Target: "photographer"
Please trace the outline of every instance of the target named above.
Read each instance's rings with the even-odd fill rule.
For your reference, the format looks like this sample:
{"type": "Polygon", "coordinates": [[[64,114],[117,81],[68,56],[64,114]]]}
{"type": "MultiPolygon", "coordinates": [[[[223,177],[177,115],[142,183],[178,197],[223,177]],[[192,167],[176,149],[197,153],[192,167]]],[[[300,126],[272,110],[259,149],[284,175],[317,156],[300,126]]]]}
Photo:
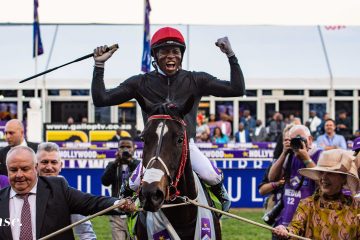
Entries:
{"type": "Polygon", "coordinates": [[[316,144],[313,144],[312,137],[308,128],[303,125],[295,125],[290,130],[287,135],[284,135],[283,150],[278,160],[274,162],[269,172],[269,179],[271,182],[278,181],[283,178],[285,178],[284,193],[282,199],[284,206],[280,214],[278,223],[287,226],[290,222],[300,200],[309,196],[312,195],[315,189],[315,182],[307,178],[303,177],[298,173],[298,169],[303,168],[311,168],[316,166],[316,163],[321,152],[321,150],[316,148],[316,144]]]}
{"type": "MultiPolygon", "coordinates": [[[[266,199],[264,203],[265,213],[262,219],[269,225],[274,227],[278,225],[279,217],[280,219],[280,214],[283,208],[283,203],[282,199],[284,190],[285,176],[281,180],[272,182],[269,181],[269,172],[271,168],[273,163],[271,163],[268,167],[264,175],[262,182],[258,186],[260,195],[264,195],[269,194],[266,199]]],[[[274,150],[274,160],[273,162],[277,160],[280,156],[283,151],[283,140],[284,136],[288,136],[290,130],[295,124],[288,124],[284,129],[282,133],[278,138],[276,146],[274,150]]],[[[272,239],[276,240],[279,238],[273,234],[272,239]]]]}
{"type": "MultiPolygon", "coordinates": [[[[131,138],[125,137],[120,140],[118,150],[115,155],[116,157],[115,161],[109,162],[102,176],[101,181],[104,186],[112,185],[112,197],[127,197],[128,193],[125,192],[125,188],[126,182],[131,172],[135,170],[140,161],[133,158],[133,154],[135,149],[134,143],[131,138]]],[[[112,230],[112,239],[117,240],[129,239],[129,236],[126,223],[126,215],[112,215],[114,216],[109,216],[112,230]]]]}

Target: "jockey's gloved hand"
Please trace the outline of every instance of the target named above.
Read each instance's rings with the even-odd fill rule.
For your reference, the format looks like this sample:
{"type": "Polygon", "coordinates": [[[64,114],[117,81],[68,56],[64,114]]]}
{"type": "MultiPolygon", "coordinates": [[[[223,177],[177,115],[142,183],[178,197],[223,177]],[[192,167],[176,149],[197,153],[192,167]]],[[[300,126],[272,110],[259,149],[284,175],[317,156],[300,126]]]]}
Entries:
{"type": "Polygon", "coordinates": [[[98,47],[95,49],[94,50],[94,57],[93,55],[95,62],[95,66],[104,68],[105,63],[112,55],[118,48],[113,48],[110,50],[106,52],[106,49],[108,49],[108,46],[106,45],[98,47]]]}
{"type": "Polygon", "coordinates": [[[219,38],[215,44],[215,45],[219,47],[221,51],[227,55],[227,57],[230,57],[235,55],[235,54],[232,49],[228,37],[222,37],[224,38],[219,38]]]}

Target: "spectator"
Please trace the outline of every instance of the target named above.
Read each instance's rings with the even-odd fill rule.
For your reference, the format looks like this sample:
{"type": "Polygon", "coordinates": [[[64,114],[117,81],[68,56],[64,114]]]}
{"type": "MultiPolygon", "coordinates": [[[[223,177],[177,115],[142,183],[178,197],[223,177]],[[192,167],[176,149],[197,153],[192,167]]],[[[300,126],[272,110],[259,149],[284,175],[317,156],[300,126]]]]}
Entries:
{"type": "MultiPolygon", "coordinates": [[[[64,178],[58,177],[47,177],[37,176],[36,163],[36,156],[33,150],[26,146],[15,146],[8,152],[6,160],[9,176],[10,186],[0,190],[0,208],[7,211],[0,211],[0,218],[20,219],[19,224],[12,224],[9,226],[1,226],[0,239],[24,239],[24,233],[32,239],[38,239],[67,226],[70,225],[70,215],[75,214],[90,215],[110,207],[117,203],[119,199],[101,196],[96,196],[82,192],[70,187],[64,178]],[[30,213],[37,213],[29,217],[21,220],[22,214],[32,215],[30,213]],[[19,206],[16,211],[10,206],[19,206]],[[24,179],[20,183],[19,179],[24,179]]],[[[74,239],[73,230],[68,230],[52,238],[54,240],[70,240],[74,239]]],[[[129,206],[129,200],[126,205],[129,206]]]]}
{"type": "Polygon", "coordinates": [[[230,137],[232,132],[232,128],[231,124],[228,120],[228,115],[225,113],[221,113],[220,115],[220,119],[221,120],[217,121],[217,125],[220,129],[221,128],[222,133],[224,134],[228,137],[230,137]]]}
{"type": "Polygon", "coordinates": [[[4,175],[0,175],[0,189],[7,187],[9,184],[8,177],[4,175]]]}
{"type": "Polygon", "coordinates": [[[291,222],[287,228],[282,225],[276,227],[275,233],[282,237],[286,237],[289,232],[297,235],[316,240],[329,239],[359,239],[360,235],[360,221],[358,215],[360,212],[360,202],[356,200],[351,196],[347,196],[342,193],[342,189],[350,189],[354,194],[359,188],[359,181],[353,156],[347,151],[340,149],[327,151],[322,153],[319,159],[317,166],[313,168],[300,169],[300,174],[319,183],[319,190],[312,196],[300,201],[295,214],[291,222]]]}
{"type": "Polygon", "coordinates": [[[337,133],[340,135],[344,136],[346,140],[351,139],[352,133],[352,129],[351,122],[350,118],[347,117],[347,112],[345,111],[341,111],[340,110],[338,119],[336,120],[337,124],[337,133]]]}
{"type": "Polygon", "coordinates": [[[317,141],[317,145],[321,148],[325,150],[329,150],[339,148],[347,150],[347,145],[344,137],[335,133],[336,124],[334,120],[332,119],[327,119],[324,126],[325,130],[325,134],[322,135],[318,137],[317,141]]]}
{"type": "Polygon", "coordinates": [[[263,125],[262,127],[262,122],[259,118],[257,121],[256,119],[256,123],[255,132],[254,130],[253,134],[250,134],[252,142],[265,142],[267,139],[267,134],[266,129],[263,125]]]}
{"type": "Polygon", "coordinates": [[[318,135],[317,129],[320,124],[321,124],[321,120],[317,115],[316,111],[315,110],[311,110],[310,113],[310,118],[308,120],[309,124],[310,122],[309,128],[311,133],[313,137],[317,137],[318,135]]]}
{"type": "Polygon", "coordinates": [[[218,144],[227,144],[228,142],[228,136],[222,133],[222,131],[220,127],[216,127],[214,130],[214,134],[212,138],[212,142],[218,144]]]}
{"type": "Polygon", "coordinates": [[[238,143],[247,143],[251,142],[251,140],[250,136],[249,131],[244,128],[244,124],[241,122],[240,122],[238,127],[239,131],[235,133],[235,142],[238,143]]]}
{"type": "Polygon", "coordinates": [[[196,135],[196,141],[200,138],[203,132],[207,132],[205,133],[210,134],[210,130],[206,123],[204,123],[204,116],[200,114],[198,114],[197,117],[196,135]]]}
{"type": "Polygon", "coordinates": [[[211,142],[210,135],[209,136],[208,132],[204,131],[205,132],[202,132],[200,136],[197,140],[197,143],[209,143],[211,142]]]}
{"type": "Polygon", "coordinates": [[[210,130],[210,136],[212,136],[214,132],[215,127],[219,126],[218,125],[217,121],[216,120],[216,115],[214,114],[210,114],[208,123],[207,124],[210,130]]]}
{"type": "MultiPolygon", "coordinates": [[[[356,166],[358,170],[358,176],[360,176],[360,157],[359,153],[360,149],[360,137],[359,137],[355,139],[354,138],[353,147],[352,145],[353,156],[356,157],[355,164],[356,162],[356,166]]],[[[360,193],[358,193],[356,197],[359,197],[360,195],[359,195],[360,193]]]]}
{"type": "Polygon", "coordinates": [[[295,117],[294,114],[289,114],[288,117],[285,117],[284,121],[286,125],[291,124],[294,120],[295,117]]]}
{"type": "Polygon", "coordinates": [[[121,138],[121,133],[122,131],[119,127],[116,131],[116,133],[111,140],[111,141],[115,142],[119,142],[121,138]]]}
{"type": "Polygon", "coordinates": [[[134,137],[133,138],[133,142],[142,142],[142,136],[141,135],[142,131],[141,131],[137,129],[136,128],[136,132],[134,137]]]}
{"type": "Polygon", "coordinates": [[[283,120],[283,116],[281,113],[277,112],[274,115],[273,119],[270,123],[269,130],[269,140],[272,142],[276,142],[277,139],[282,132],[285,127],[285,124],[283,120]]]}
{"type": "Polygon", "coordinates": [[[301,119],[297,117],[294,117],[290,123],[291,124],[297,125],[301,125],[302,123],[301,124],[301,119]]]}
{"type": "MultiPolygon", "coordinates": [[[[57,177],[57,176],[62,177],[60,174],[63,164],[60,154],[60,150],[57,144],[50,142],[47,142],[39,144],[37,154],[36,152],[37,162],[37,171],[39,176],[48,177],[50,176],[57,177]]],[[[74,232],[78,239],[83,240],[92,240],[97,239],[90,220],[83,223],[74,227],[74,232]]],[[[81,220],[85,218],[85,216],[78,214],[71,214],[71,224],[81,220]]]]}
{"type": "MultiPolygon", "coordinates": [[[[277,181],[269,181],[269,172],[271,168],[272,164],[270,164],[265,173],[263,179],[262,183],[258,186],[260,194],[264,195],[265,194],[271,193],[265,200],[265,208],[266,210],[263,219],[266,223],[272,226],[276,226],[279,225],[280,218],[280,214],[283,207],[283,199],[285,178],[289,181],[289,174],[284,174],[284,177],[277,181]]],[[[274,160],[276,161],[280,156],[283,150],[283,136],[288,137],[290,129],[295,125],[293,124],[288,124],[284,129],[282,133],[279,137],[276,146],[274,150],[274,160]]],[[[293,152],[290,152],[287,157],[289,159],[293,157],[293,152]]],[[[276,240],[278,239],[273,233],[272,239],[276,240]]],[[[290,165],[286,167],[291,167],[290,165]]]]}
{"type": "Polygon", "coordinates": [[[8,144],[9,145],[1,149],[0,150],[0,174],[5,175],[7,176],[8,174],[6,166],[6,156],[9,151],[11,148],[19,145],[23,146],[27,146],[36,151],[37,149],[38,144],[36,143],[31,142],[27,142],[24,137],[24,127],[21,121],[17,119],[13,119],[9,121],[8,121],[5,126],[5,139],[8,144]]]}
{"type": "Polygon", "coordinates": [[[86,117],[82,117],[81,122],[82,123],[88,123],[88,118],[86,117]]]}
{"type": "Polygon", "coordinates": [[[317,131],[319,135],[321,135],[325,134],[325,128],[324,130],[325,121],[328,119],[330,119],[329,113],[325,113],[322,118],[322,121],[320,125],[318,126],[317,131]]]}
{"type": "Polygon", "coordinates": [[[250,110],[244,110],[243,115],[240,120],[240,122],[244,124],[245,131],[246,129],[251,135],[255,130],[256,126],[256,122],[254,118],[250,115],[250,110]]]}
{"type": "MultiPolygon", "coordinates": [[[[109,162],[101,178],[101,181],[103,185],[107,186],[111,185],[112,193],[112,197],[126,197],[131,195],[131,191],[126,187],[127,183],[127,180],[132,172],[136,169],[137,165],[141,162],[138,160],[134,159],[133,155],[135,150],[135,145],[131,138],[122,138],[119,142],[119,147],[116,153],[116,157],[115,161],[109,162]]],[[[122,240],[129,239],[129,233],[127,227],[126,219],[126,215],[110,215],[109,218],[111,226],[113,240],[122,240]]]]}
{"type": "Polygon", "coordinates": [[[70,126],[74,124],[74,120],[73,117],[69,116],[71,117],[68,117],[67,122],[68,125],[70,126]]]}
{"type": "Polygon", "coordinates": [[[310,130],[303,125],[295,125],[290,130],[288,135],[284,136],[283,151],[278,159],[273,164],[269,172],[269,180],[273,182],[285,178],[284,192],[282,200],[284,205],[284,207],[280,215],[278,223],[287,226],[290,222],[293,216],[297,206],[300,200],[309,196],[312,195],[315,189],[315,182],[306,178],[299,176],[298,169],[306,167],[306,168],[310,168],[314,167],[321,152],[312,141],[310,130]],[[292,151],[294,153],[293,157],[288,157],[292,155],[292,151]]]}
{"type": "Polygon", "coordinates": [[[360,137],[360,130],[356,130],[354,134],[354,139],[360,137]]]}

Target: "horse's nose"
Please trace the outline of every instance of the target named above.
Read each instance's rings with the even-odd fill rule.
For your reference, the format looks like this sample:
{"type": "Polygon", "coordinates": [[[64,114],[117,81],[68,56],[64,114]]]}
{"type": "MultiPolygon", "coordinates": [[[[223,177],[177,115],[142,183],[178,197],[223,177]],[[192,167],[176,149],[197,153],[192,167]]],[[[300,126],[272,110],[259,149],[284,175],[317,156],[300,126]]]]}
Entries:
{"type": "Polygon", "coordinates": [[[151,184],[146,187],[144,186],[142,189],[142,193],[144,201],[144,206],[143,204],[144,210],[149,211],[155,212],[159,210],[161,207],[163,203],[164,199],[164,192],[157,186],[151,186],[151,184]]]}

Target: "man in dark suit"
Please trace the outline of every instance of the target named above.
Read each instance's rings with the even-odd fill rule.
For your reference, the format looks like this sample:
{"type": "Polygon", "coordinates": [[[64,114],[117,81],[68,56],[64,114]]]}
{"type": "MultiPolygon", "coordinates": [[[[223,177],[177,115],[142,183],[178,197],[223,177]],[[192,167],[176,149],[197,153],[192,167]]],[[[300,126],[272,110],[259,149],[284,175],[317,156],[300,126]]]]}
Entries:
{"type": "MultiPolygon", "coordinates": [[[[35,154],[31,148],[24,146],[16,146],[10,150],[6,159],[9,176],[10,186],[0,190],[0,219],[9,219],[13,224],[0,227],[0,239],[16,240],[21,239],[38,239],[58,230],[66,226],[70,225],[70,214],[76,214],[89,215],[107,208],[117,203],[118,199],[110,197],[96,196],[79,191],[71,187],[69,187],[65,179],[58,177],[38,177],[36,169],[36,158],[35,154]]],[[[74,239],[73,232],[70,230],[51,238],[54,239],[63,240],[74,239]]]]}
{"type": "Polygon", "coordinates": [[[7,141],[8,145],[0,150],[0,174],[4,175],[8,175],[5,160],[6,160],[6,156],[9,151],[12,147],[20,145],[27,146],[34,150],[36,153],[38,144],[37,143],[27,142],[24,137],[24,127],[21,121],[17,119],[13,119],[9,121],[8,121],[5,126],[5,140],[7,141]]]}

